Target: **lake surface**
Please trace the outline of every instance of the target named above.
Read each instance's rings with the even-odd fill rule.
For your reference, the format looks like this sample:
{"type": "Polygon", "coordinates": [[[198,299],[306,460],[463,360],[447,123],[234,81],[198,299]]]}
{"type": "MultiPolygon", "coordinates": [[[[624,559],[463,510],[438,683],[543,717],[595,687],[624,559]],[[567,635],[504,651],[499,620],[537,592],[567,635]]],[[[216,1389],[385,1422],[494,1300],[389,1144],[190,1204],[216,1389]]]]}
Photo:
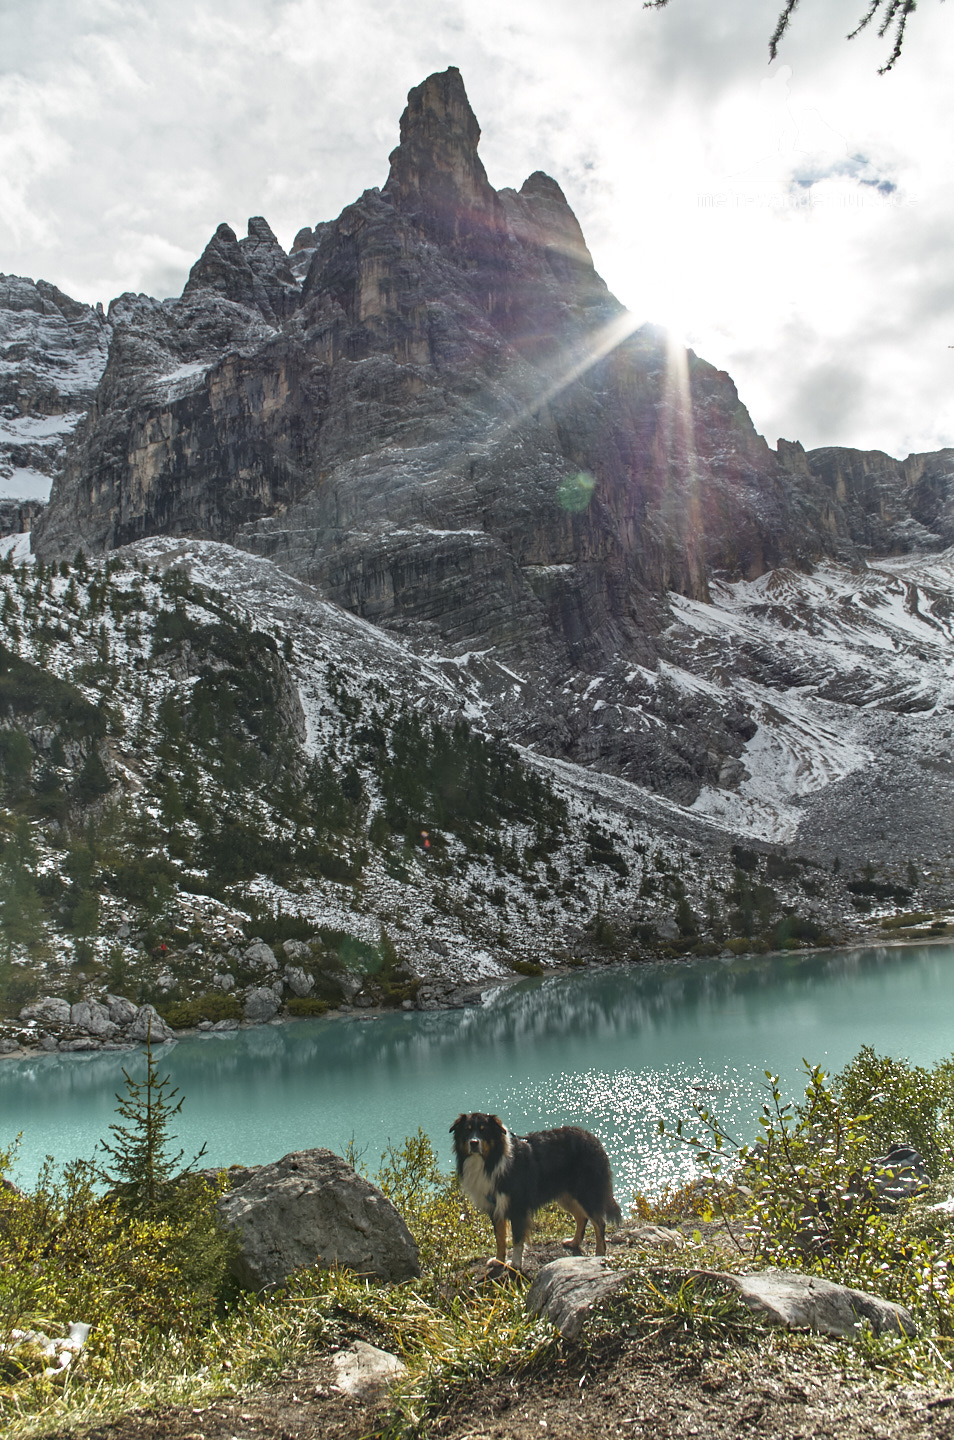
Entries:
{"type": "MultiPolygon", "coordinates": [[[[387,1144],[423,1128],[451,1169],[449,1125],[461,1110],[495,1110],[517,1132],[565,1123],[580,1123],[601,1136],[611,1156],[619,1201],[692,1175],[689,1154],[656,1134],[658,1118],[690,1117],[695,1097],[716,1108],[745,1139],[753,1139],[766,1068],[777,1071],[794,1095],[802,1057],[836,1071],[864,1045],[926,1065],[954,1052],[954,945],[933,945],[624,968],[525,981],[492,990],[479,1008],[441,1013],[406,1013],[271,1025],[219,1036],[190,1036],[156,1051],[161,1075],[168,1073],[185,1101],[174,1127],[188,1158],[205,1142],[208,1164],[263,1163],[296,1149],[324,1146],[342,1153],[351,1140],[372,1175],[387,1144]]],[[[140,1079],[145,1069],[141,1051],[103,1053],[0,1062],[0,1147],[23,1134],[15,1178],[30,1183],[47,1153],[62,1161],[91,1154],[115,1117],[115,1094],[124,1089],[123,1066],[140,1079]]]]}

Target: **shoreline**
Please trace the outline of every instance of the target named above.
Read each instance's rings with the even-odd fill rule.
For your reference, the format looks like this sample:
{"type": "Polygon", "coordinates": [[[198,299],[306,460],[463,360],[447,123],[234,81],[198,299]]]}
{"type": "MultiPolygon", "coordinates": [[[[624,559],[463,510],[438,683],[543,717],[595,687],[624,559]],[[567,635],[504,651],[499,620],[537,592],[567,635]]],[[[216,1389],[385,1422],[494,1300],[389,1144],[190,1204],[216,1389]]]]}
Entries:
{"type": "MultiPolygon", "coordinates": [[[[649,965],[678,966],[717,962],[724,964],[742,960],[764,960],[825,954],[843,954],[858,950],[920,948],[926,946],[954,946],[954,936],[938,935],[903,939],[860,936],[835,946],[804,946],[797,950],[749,951],[712,954],[644,958],[637,961],[612,959],[604,961],[591,960],[582,965],[558,964],[545,968],[540,976],[505,974],[451,987],[446,992],[447,998],[456,995],[469,997],[450,1004],[435,1000],[424,1009],[403,1010],[378,1004],[359,1007],[348,1005],[331,1008],[320,1016],[277,1015],[264,1022],[237,1021],[223,1029],[192,1027],[180,1029],[156,1045],[157,1050],[177,1043],[180,1038],[227,1034],[317,1020],[327,1020],[341,1023],[403,1013],[408,1015],[445,1013],[482,1004],[485,992],[504,986],[551,978],[562,978],[595,970],[621,970],[649,965]]],[[[39,1046],[19,1046],[14,1050],[0,1051],[0,1062],[33,1059],[49,1056],[119,1054],[143,1049],[145,1042],[138,1039],[127,1042],[111,1041],[89,1045],[77,1050],[44,1049],[39,1046]]]]}

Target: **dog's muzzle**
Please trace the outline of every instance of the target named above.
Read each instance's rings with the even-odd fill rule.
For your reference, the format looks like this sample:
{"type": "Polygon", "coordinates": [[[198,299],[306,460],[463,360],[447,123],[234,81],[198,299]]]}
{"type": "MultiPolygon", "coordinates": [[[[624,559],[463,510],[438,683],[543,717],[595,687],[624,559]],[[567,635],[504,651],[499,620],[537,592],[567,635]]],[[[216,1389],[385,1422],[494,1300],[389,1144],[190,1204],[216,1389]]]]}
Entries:
{"type": "Polygon", "coordinates": [[[468,1144],[470,1153],[480,1153],[481,1149],[481,1142],[480,1137],[475,1135],[469,1138],[468,1144]]]}

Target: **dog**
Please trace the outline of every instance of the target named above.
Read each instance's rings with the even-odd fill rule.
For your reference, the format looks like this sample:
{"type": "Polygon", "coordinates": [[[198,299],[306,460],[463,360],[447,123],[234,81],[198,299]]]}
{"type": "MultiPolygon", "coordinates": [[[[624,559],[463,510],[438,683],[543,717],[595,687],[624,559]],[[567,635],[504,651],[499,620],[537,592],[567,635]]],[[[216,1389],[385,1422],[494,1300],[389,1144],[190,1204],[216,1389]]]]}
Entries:
{"type": "Polygon", "coordinates": [[[521,1269],[525,1241],[533,1214],[551,1201],[559,1204],[576,1222],[575,1235],[564,1245],[572,1254],[580,1254],[588,1220],[595,1231],[597,1256],[606,1254],[605,1231],[607,1220],[617,1224],[623,1217],[614,1197],[610,1161],[599,1139],[580,1127],[566,1126],[516,1137],[495,1114],[472,1113],[459,1115],[450,1128],[454,1144],[458,1177],[464,1193],[477,1209],[491,1218],[495,1232],[497,1262],[506,1264],[506,1226],[509,1219],[513,1239],[512,1266],[521,1269]]]}

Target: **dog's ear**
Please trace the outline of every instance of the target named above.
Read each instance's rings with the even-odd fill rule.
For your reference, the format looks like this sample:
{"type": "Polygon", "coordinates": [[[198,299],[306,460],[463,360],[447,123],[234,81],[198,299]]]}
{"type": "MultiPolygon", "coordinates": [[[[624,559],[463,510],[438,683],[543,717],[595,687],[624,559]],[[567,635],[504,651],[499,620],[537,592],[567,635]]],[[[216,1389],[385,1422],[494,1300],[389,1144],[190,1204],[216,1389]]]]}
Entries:
{"type": "Polygon", "coordinates": [[[465,1116],[462,1112],[452,1124],[449,1130],[449,1133],[454,1133],[462,1124],[465,1120],[465,1116]]]}

